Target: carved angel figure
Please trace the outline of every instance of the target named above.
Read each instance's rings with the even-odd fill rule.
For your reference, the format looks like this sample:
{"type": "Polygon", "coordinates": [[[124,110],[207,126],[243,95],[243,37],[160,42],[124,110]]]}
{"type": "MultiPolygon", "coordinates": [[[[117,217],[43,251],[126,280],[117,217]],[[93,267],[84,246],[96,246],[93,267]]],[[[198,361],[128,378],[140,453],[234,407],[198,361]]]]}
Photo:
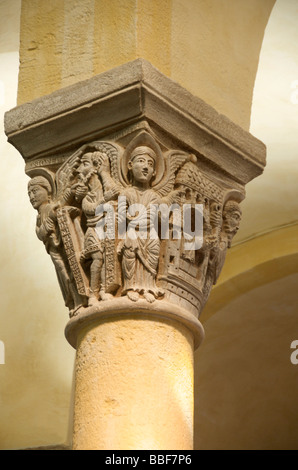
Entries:
{"type": "Polygon", "coordinates": [[[158,193],[151,189],[150,184],[156,173],[155,168],[155,164],[157,157],[154,151],[148,147],[144,146],[139,146],[131,154],[128,164],[128,169],[131,174],[132,185],[124,190],[122,194],[125,198],[120,200],[118,208],[119,224],[124,222],[120,219],[123,213],[131,227],[138,230],[136,238],[132,238],[128,231],[124,241],[118,248],[118,252],[122,258],[122,268],[124,285],[122,295],[126,294],[132,301],[137,301],[140,294],[143,294],[145,299],[150,303],[160,296],[164,295],[163,291],[157,287],[155,281],[157,273],[157,268],[159,259],[160,241],[158,237],[152,238],[149,237],[150,228],[154,223],[154,218],[157,216],[153,208],[161,202],[158,193]],[[129,215],[129,208],[135,203],[140,210],[136,216],[129,215]],[[133,224],[135,219],[137,226],[133,224]]]}
{"type": "Polygon", "coordinates": [[[150,227],[156,227],[156,219],[158,215],[158,205],[163,204],[171,205],[176,202],[180,203],[180,197],[185,192],[180,189],[174,189],[176,172],[191,156],[183,152],[168,152],[165,159],[161,152],[151,138],[144,139],[140,137],[126,152],[122,160],[122,171],[127,185],[120,193],[118,208],[118,221],[122,226],[124,217],[128,229],[125,238],[118,246],[118,252],[121,260],[123,280],[123,286],[122,295],[127,295],[130,300],[137,301],[141,294],[150,303],[164,295],[164,291],[156,285],[157,274],[160,252],[160,239],[158,235],[154,237],[150,237],[150,227]],[[138,210],[131,212],[130,209],[134,206],[138,210]],[[148,145],[136,145],[143,142],[148,145]]]}

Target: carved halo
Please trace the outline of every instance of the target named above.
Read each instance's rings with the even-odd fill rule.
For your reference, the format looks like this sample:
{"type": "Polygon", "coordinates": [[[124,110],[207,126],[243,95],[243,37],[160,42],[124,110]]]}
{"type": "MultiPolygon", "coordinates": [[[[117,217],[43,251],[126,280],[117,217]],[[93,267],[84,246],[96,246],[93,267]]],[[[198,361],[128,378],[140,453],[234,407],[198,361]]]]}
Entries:
{"type": "Polygon", "coordinates": [[[153,186],[157,185],[161,180],[164,174],[165,168],[164,162],[164,158],[161,150],[158,144],[150,134],[146,132],[141,132],[132,140],[126,148],[121,161],[121,166],[122,176],[126,184],[129,184],[128,175],[128,163],[130,160],[130,156],[133,150],[138,147],[143,146],[148,147],[154,151],[157,157],[155,163],[155,167],[156,175],[153,181],[152,187],[153,186]]]}
{"type": "Polygon", "coordinates": [[[41,176],[45,178],[49,183],[51,187],[51,191],[52,197],[55,196],[55,188],[54,177],[54,173],[49,170],[42,168],[36,168],[34,169],[28,170],[26,173],[31,179],[37,176],[41,176]]]}

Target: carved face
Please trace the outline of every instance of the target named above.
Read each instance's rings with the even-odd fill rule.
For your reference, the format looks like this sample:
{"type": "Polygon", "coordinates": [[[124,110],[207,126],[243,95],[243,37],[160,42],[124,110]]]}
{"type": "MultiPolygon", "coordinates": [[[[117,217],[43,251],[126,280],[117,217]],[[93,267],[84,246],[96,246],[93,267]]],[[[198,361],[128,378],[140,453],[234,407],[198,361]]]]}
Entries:
{"type": "Polygon", "coordinates": [[[149,184],[152,179],[155,175],[155,163],[154,158],[147,154],[142,155],[138,155],[131,161],[129,161],[128,166],[132,173],[134,182],[144,184],[149,184]]]}
{"type": "Polygon", "coordinates": [[[225,216],[226,220],[227,223],[231,231],[235,232],[238,231],[240,223],[241,218],[241,214],[239,211],[235,210],[233,211],[227,212],[225,216]]]}
{"type": "Polygon", "coordinates": [[[236,208],[232,209],[231,208],[228,210],[224,211],[223,215],[224,223],[223,228],[226,233],[228,237],[228,247],[231,247],[231,243],[233,238],[236,234],[239,229],[241,218],[241,209],[237,210],[236,208]]]}
{"type": "Polygon", "coordinates": [[[49,196],[48,192],[45,188],[40,185],[36,184],[34,184],[29,186],[28,191],[29,198],[32,205],[34,209],[39,210],[40,206],[49,202],[49,196]]]}
{"type": "Polygon", "coordinates": [[[77,169],[77,173],[79,178],[82,182],[86,183],[92,175],[93,174],[94,174],[96,170],[93,163],[92,158],[92,153],[86,153],[82,158],[81,163],[77,169]]]}

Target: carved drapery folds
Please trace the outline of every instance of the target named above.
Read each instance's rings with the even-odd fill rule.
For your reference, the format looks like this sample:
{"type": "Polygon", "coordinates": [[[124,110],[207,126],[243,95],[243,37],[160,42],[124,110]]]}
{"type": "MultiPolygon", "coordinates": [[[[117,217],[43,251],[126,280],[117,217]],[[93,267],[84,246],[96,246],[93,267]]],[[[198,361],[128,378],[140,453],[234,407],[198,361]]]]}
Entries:
{"type": "Polygon", "coordinates": [[[172,149],[162,151],[157,141],[147,132],[143,131],[131,140],[126,147],[111,141],[95,141],[82,146],[67,159],[54,173],[47,167],[36,169],[28,185],[28,191],[31,203],[38,213],[36,227],[37,236],[42,240],[54,264],[63,296],[71,317],[79,315],[89,308],[112,299],[125,296],[134,303],[143,298],[149,303],[166,301],[178,305],[198,316],[220,274],[228,247],[239,226],[241,211],[235,192],[214,182],[200,170],[200,162],[194,154],[172,149]],[[194,224],[195,210],[201,210],[202,218],[190,237],[185,228],[185,209],[190,211],[189,220],[194,224]],[[201,235],[200,243],[186,248],[186,243],[196,240],[198,228],[201,235]],[[175,227],[175,220],[181,223],[175,227]]]}
{"type": "Polygon", "coordinates": [[[202,328],[198,318],[220,273],[233,237],[238,230],[241,217],[240,203],[245,196],[245,184],[263,172],[266,150],[262,143],[168,78],[141,58],[95,77],[18,107],[5,114],[5,129],[9,140],[21,153],[26,163],[25,171],[30,178],[28,189],[30,200],[37,213],[36,232],[53,261],[64,300],[71,317],[66,328],[67,339],[76,348],[78,325],[111,315],[128,314],[159,315],[176,319],[191,327],[197,346],[202,336],[202,328]]]}

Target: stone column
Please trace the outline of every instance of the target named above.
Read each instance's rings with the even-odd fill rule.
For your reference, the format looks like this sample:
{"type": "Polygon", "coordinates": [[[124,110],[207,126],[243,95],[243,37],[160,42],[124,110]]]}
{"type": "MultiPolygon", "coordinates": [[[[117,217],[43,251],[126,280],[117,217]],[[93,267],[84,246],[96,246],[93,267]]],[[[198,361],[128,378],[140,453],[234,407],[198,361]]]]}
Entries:
{"type": "Polygon", "coordinates": [[[134,309],[129,304],[125,313],[119,314],[111,319],[100,320],[79,331],[77,353],[73,449],[193,449],[193,336],[190,329],[178,321],[164,318],[161,312],[155,317],[151,313],[143,314],[141,306],[134,309]]]}
{"type": "Polygon", "coordinates": [[[240,204],[244,197],[246,183],[261,173],[265,164],[265,145],[161,73],[144,60],[139,59],[16,108],[6,114],[5,127],[8,139],[22,154],[30,180],[28,186],[30,200],[37,213],[36,231],[54,263],[59,283],[70,317],[65,330],[67,340],[77,351],[73,449],[191,449],[193,437],[193,352],[205,335],[199,317],[224,263],[226,252],[239,226],[241,215],[240,204]],[[199,214],[203,233],[191,234],[193,227],[185,227],[188,213],[193,224],[199,214]],[[170,209],[168,220],[166,214],[158,212],[161,204],[170,209]],[[156,230],[151,238],[148,231],[153,225],[156,230]],[[166,220],[168,225],[167,235],[162,232],[166,220]]]}

